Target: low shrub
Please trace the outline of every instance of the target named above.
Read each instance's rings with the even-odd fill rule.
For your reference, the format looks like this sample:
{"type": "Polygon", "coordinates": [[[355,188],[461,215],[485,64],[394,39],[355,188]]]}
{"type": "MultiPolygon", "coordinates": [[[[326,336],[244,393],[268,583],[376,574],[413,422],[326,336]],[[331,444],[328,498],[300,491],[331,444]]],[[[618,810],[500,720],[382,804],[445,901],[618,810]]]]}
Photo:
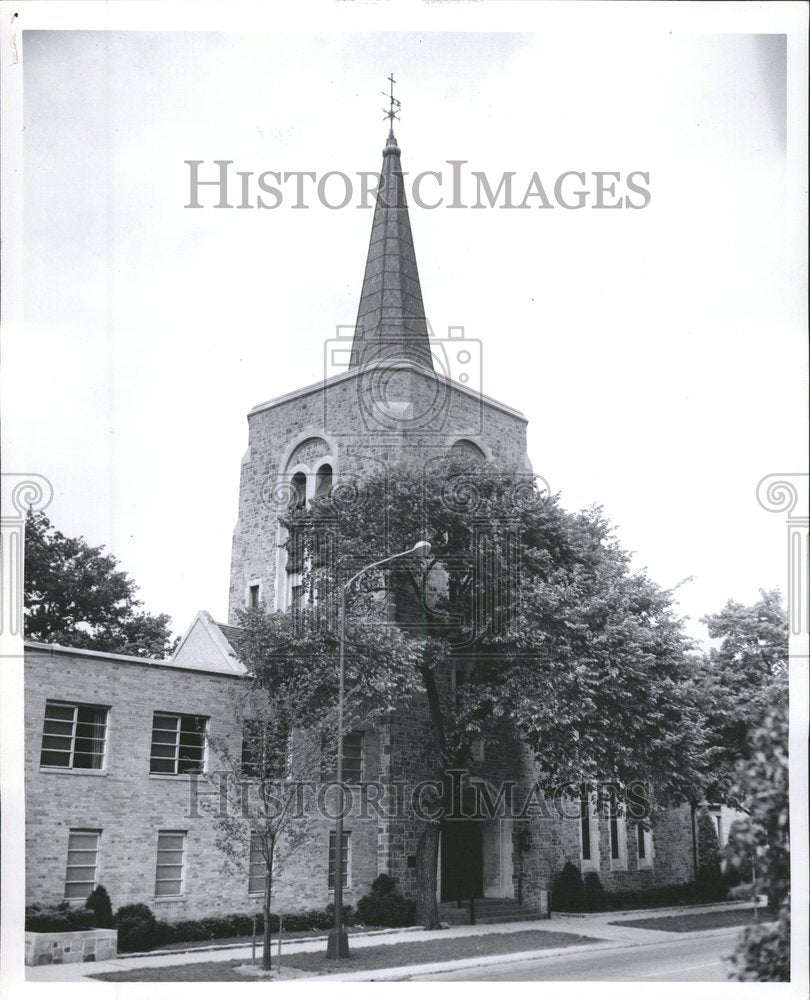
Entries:
{"type": "MultiPolygon", "coordinates": [[[[146,951],[171,944],[201,942],[218,939],[250,936],[253,932],[254,914],[222,914],[197,920],[183,920],[172,922],[156,920],[149,907],[141,903],[120,908],[115,917],[115,925],[119,931],[119,951],[146,951]]],[[[284,932],[303,932],[329,930],[334,924],[334,906],[330,903],[325,909],[311,910],[296,914],[284,915],[284,932]]],[[[352,906],[346,904],[343,908],[343,924],[351,927],[356,921],[352,906]]],[[[271,913],[270,924],[271,933],[278,933],[280,921],[279,915],[271,913]]],[[[257,936],[263,934],[264,918],[261,912],[255,915],[257,936]]]]}
{"type": "Polygon", "coordinates": [[[158,936],[158,923],[151,910],[147,905],[138,903],[123,906],[116,912],[114,921],[118,931],[118,952],[133,951],[143,951],[151,949],[161,943],[158,936]]]}
{"type": "Polygon", "coordinates": [[[647,887],[643,889],[609,891],[605,893],[605,909],[630,909],[663,906],[674,906],[726,901],[728,893],[726,885],[719,882],[691,882],[647,887]]]}
{"type": "Polygon", "coordinates": [[[106,890],[103,886],[99,885],[89,894],[85,905],[87,909],[92,910],[95,915],[95,926],[99,928],[112,928],[114,925],[112,908],[110,898],[106,890]]]}
{"type": "Polygon", "coordinates": [[[38,904],[30,904],[25,911],[25,930],[35,932],[79,931],[89,929],[97,926],[95,913],[90,909],[73,907],[67,901],[57,905],[45,906],[38,904]]]}
{"type": "MultiPolygon", "coordinates": [[[[342,907],[342,922],[344,927],[353,926],[356,922],[356,918],[353,907],[347,904],[342,907]]],[[[329,903],[325,909],[325,914],[327,922],[323,929],[331,929],[334,925],[335,908],[333,903],[329,903]]]]}
{"type": "Polygon", "coordinates": [[[606,893],[602,883],[598,872],[594,871],[588,871],[585,875],[583,880],[584,890],[585,909],[589,912],[597,912],[606,909],[606,893]]]}
{"type": "Polygon", "coordinates": [[[555,911],[562,912],[582,912],[585,908],[585,891],[581,873],[578,866],[569,860],[555,878],[552,888],[552,906],[555,911]]]}
{"type": "Polygon", "coordinates": [[[396,888],[396,882],[389,876],[384,874],[377,877],[372,884],[370,892],[359,900],[357,906],[357,918],[363,924],[372,926],[397,927],[412,926],[415,921],[415,903],[405,898],[396,888]]]}

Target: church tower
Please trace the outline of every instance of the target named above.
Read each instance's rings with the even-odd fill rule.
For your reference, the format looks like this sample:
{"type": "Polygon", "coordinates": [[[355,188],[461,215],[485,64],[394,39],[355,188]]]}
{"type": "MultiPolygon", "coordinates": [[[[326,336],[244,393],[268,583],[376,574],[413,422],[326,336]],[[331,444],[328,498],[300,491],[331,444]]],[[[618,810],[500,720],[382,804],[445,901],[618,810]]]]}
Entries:
{"type": "Polygon", "coordinates": [[[526,449],[526,420],[520,412],[485,396],[476,385],[481,376],[479,344],[465,339],[463,328],[450,328],[446,337],[435,337],[426,318],[401,165],[401,151],[391,128],[386,141],[357,316],[352,338],[334,338],[326,345],[335,373],[314,384],[255,406],[248,415],[249,443],[241,467],[238,521],[233,536],[228,620],[235,623],[237,610],[261,604],[279,611],[291,608],[301,596],[300,579],[288,561],[278,515],[292,503],[305,502],[345,480],[355,480],[393,464],[418,463],[429,476],[431,465],[458,454],[513,471],[530,470],[526,449]]]}

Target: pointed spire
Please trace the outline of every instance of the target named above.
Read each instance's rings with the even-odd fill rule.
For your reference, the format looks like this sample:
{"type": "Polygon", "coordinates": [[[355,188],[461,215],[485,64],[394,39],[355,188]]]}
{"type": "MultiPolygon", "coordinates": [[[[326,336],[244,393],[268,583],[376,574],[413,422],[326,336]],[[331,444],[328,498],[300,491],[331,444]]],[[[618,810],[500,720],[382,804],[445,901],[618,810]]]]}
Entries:
{"type": "Polygon", "coordinates": [[[350,361],[350,369],[380,360],[409,360],[432,370],[433,364],[401,168],[400,153],[393,130],[393,117],[391,117],[389,135],[383,153],[383,161],[350,361]]]}

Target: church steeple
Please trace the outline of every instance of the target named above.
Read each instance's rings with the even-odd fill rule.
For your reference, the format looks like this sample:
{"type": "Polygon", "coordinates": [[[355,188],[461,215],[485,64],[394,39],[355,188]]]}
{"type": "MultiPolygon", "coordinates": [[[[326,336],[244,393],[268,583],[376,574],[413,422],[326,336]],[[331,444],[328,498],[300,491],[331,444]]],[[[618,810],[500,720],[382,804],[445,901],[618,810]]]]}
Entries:
{"type": "Polygon", "coordinates": [[[383,154],[383,161],[350,361],[350,369],[381,360],[408,360],[434,370],[401,168],[399,148],[392,128],[400,104],[393,97],[393,77],[389,77],[392,84],[391,107],[386,116],[390,122],[390,128],[383,154]]]}

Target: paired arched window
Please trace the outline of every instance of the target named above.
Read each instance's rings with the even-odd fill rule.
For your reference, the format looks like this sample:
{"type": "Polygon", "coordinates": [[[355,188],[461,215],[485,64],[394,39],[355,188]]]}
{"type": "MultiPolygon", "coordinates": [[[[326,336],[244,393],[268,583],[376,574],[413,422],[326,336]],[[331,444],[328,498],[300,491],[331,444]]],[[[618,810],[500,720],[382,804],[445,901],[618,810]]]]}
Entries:
{"type": "Polygon", "coordinates": [[[332,465],[325,463],[318,468],[316,472],[314,498],[319,498],[326,497],[331,493],[333,480],[333,474],[332,465]]]}
{"type": "Polygon", "coordinates": [[[290,483],[289,508],[296,509],[304,506],[306,502],[306,494],[307,488],[306,475],[299,471],[292,476],[290,483]]]}

